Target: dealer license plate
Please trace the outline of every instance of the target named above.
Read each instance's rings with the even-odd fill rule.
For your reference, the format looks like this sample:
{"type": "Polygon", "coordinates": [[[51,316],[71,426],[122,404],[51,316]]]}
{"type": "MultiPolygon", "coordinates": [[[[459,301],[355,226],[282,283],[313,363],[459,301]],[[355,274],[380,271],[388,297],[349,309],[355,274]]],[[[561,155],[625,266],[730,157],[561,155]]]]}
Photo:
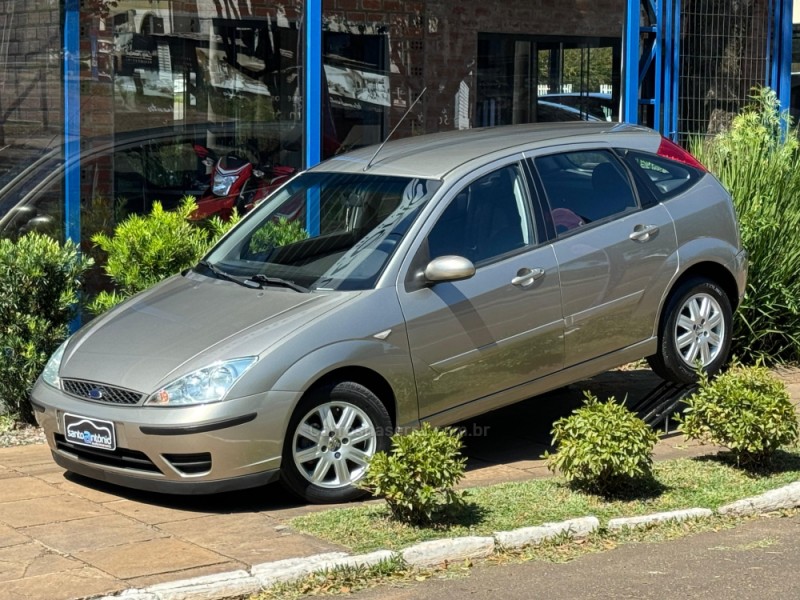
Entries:
{"type": "Polygon", "coordinates": [[[99,449],[112,451],[116,449],[116,441],[114,424],[109,421],[96,419],[65,413],[63,417],[64,431],[64,435],[67,442],[99,449]]]}

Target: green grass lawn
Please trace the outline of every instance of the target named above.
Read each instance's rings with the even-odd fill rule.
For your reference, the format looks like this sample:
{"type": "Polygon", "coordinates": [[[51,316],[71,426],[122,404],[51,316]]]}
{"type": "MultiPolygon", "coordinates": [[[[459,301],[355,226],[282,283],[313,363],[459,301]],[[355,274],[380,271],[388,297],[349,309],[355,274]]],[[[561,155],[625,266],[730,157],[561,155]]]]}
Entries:
{"type": "Polygon", "coordinates": [[[363,505],[325,511],[295,518],[290,525],[296,529],[347,547],[354,552],[365,552],[377,549],[400,549],[418,542],[432,539],[470,535],[490,535],[495,532],[590,515],[598,516],[602,527],[609,518],[633,516],[692,507],[716,508],[726,503],[772,489],[800,479],[800,453],[780,453],[769,473],[755,475],[714,457],[660,462],[654,466],[655,481],[630,494],[628,499],[611,500],[571,489],[561,478],[540,479],[470,489],[466,498],[466,507],[457,514],[452,515],[447,524],[429,527],[415,527],[392,521],[384,504],[363,505]]]}

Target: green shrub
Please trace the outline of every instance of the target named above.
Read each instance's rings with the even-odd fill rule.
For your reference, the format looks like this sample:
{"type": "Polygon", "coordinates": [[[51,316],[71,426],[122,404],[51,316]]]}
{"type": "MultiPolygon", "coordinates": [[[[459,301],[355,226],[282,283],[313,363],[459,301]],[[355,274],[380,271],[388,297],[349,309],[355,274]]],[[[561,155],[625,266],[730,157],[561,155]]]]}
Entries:
{"type": "Polygon", "coordinates": [[[277,221],[270,220],[253,233],[249,246],[250,252],[255,253],[266,251],[272,248],[288,245],[308,238],[309,234],[303,227],[300,221],[290,221],[283,217],[279,217],[277,221]]]}
{"type": "Polygon", "coordinates": [[[710,140],[693,140],[692,152],[709,170],[717,176],[732,196],[739,220],[743,244],[749,254],[749,269],[746,293],[734,321],[732,353],[748,363],[761,359],[771,363],[796,361],[800,359],[800,278],[795,275],[800,260],[800,220],[800,157],[797,130],[793,126],[784,131],[789,116],[780,112],[780,106],[775,93],[764,87],[753,96],[753,103],[733,119],[730,129],[710,140]]]}
{"type": "Polygon", "coordinates": [[[736,365],[712,381],[704,374],[700,375],[699,390],[686,400],[687,408],[681,419],[680,429],[687,437],[729,448],[739,464],[757,467],[767,465],[777,450],[796,441],[798,436],[797,418],[785,385],[763,366],[746,366],[736,365]]]}
{"type": "Polygon", "coordinates": [[[0,414],[0,434],[2,434],[11,431],[15,425],[15,421],[13,417],[7,414],[0,414]]]}
{"type": "Polygon", "coordinates": [[[0,407],[26,421],[33,422],[28,396],[35,380],[43,369],[49,357],[67,336],[69,323],[75,316],[82,276],[91,263],[90,259],[81,257],[76,246],[71,241],[62,245],[50,237],[36,233],[30,233],[15,241],[0,239],[0,276],[4,290],[0,297],[0,345],[3,355],[0,361],[0,407]]]}
{"type": "Polygon", "coordinates": [[[200,223],[192,222],[189,218],[196,208],[194,198],[186,197],[175,211],[165,211],[159,202],[154,202],[151,213],[143,216],[132,215],[116,227],[112,238],[102,232],[93,236],[92,240],[108,257],[103,268],[114,284],[115,290],[111,292],[102,292],[89,304],[88,309],[95,314],[104,312],[127,298],[196,263],[216,240],[238,221],[235,217],[230,223],[224,223],[216,218],[200,223]]]}
{"type": "Polygon", "coordinates": [[[617,403],[612,396],[607,402],[601,402],[587,390],[584,405],[571,414],[556,421],[552,429],[553,445],[557,448],[555,454],[545,453],[548,468],[554,472],[558,470],[566,479],[579,487],[603,494],[619,491],[633,480],[652,478],[652,452],[658,438],[652,429],[621,403],[617,403]]]}
{"type": "Polygon", "coordinates": [[[441,429],[432,427],[429,423],[424,423],[422,427],[406,435],[395,434],[392,438],[392,446],[389,453],[379,452],[372,457],[366,475],[358,485],[374,494],[385,499],[395,519],[410,523],[429,523],[445,510],[461,505],[463,495],[452,488],[464,477],[465,459],[461,457],[462,433],[450,428],[441,429]]]}

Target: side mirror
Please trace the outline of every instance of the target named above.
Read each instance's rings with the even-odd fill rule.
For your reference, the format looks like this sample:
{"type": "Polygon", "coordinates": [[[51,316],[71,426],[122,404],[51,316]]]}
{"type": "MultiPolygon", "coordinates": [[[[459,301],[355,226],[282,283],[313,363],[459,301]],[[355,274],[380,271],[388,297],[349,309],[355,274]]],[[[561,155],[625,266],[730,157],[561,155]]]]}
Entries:
{"type": "Polygon", "coordinates": [[[429,262],[424,271],[425,279],[430,282],[458,281],[471,278],[475,273],[475,266],[471,261],[461,256],[448,255],[439,257],[429,262]]]}

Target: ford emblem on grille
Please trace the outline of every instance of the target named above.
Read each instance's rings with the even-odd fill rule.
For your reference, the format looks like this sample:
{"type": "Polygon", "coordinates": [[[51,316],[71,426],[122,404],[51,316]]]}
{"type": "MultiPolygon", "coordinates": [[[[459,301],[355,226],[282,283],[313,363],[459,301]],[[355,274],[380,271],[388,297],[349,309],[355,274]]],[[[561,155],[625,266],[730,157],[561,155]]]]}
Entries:
{"type": "Polygon", "coordinates": [[[100,400],[104,397],[104,393],[102,389],[98,388],[94,388],[90,390],[89,390],[87,394],[88,397],[94,400],[100,400]]]}

